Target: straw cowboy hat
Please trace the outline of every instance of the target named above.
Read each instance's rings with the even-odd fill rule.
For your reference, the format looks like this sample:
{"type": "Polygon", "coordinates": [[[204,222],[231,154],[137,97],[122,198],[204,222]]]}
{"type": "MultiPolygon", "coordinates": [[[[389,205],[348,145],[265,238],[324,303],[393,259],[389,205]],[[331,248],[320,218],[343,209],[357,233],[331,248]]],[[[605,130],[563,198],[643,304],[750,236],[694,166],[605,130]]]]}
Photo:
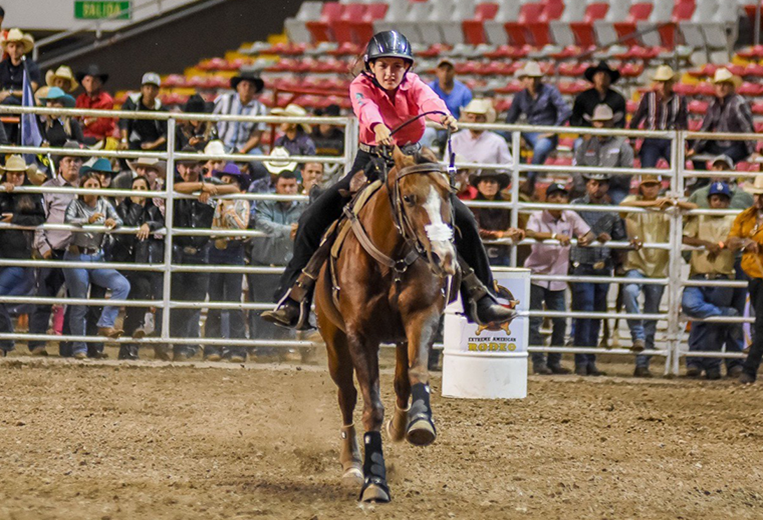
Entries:
{"type": "Polygon", "coordinates": [[[278,175],[284,171],[293,171],[297,168],[298,164],[296,161],[289,161],[290,153],[283,147],[274,147],[269,156],[274,159],[263,161],[263,164],[270,174],[278,175]]]}
{"type": "Polygon", "coordinates": [[[543,77],[544,75],[537,61],[528,61],[522,68],[517,71],[516,76],[519,80],[525,77],[543,77]]]}
{"type": "Polygon", "coordinates": [[[136,160],[132,161],[127,161],[128,166],[133,172],[137,173],[136,168],[141,165],[143,168],[156,171],[160,177],[164,177],[166,170],[166,162],[158,159],[152,158],[141,157],[136,160]]]}
{"type": "Polygon", "coordinates": [[[43,172],[39,171],[36,165],[28,165],[21,155],[10,155],[7,158],[4,166],[0,166],[0,172],[3,174],[8,171],[13,172],[24,172],[32,183],[36,185],[40,185],[47,180],[47,176],[43,172]]]}
{"type": "Polygon", "coordinates": [[[654,81],[663,82],[672,81],[676,80],[678,75],[670,66],[666,65],[660,65],[657,69],[652,79],[654,81]]]}
{"type": "Polygon", "coordinates": [[[496,180],[499,184],[499,191],[504,190],[510,183],[510,176],[506,172],[498,170],[483,170],[479,170],[479,171],[471,177],[470,182],[474,187],[477,187],[480,181],[490,179],[496,180]]]}
{"type": "Polygon", "coordinates": [[[69,85],[68,92],[72,92],[76,90],[79,85],[74,76],[70,67],[62,65],[54,71],[52,69],[47,71],[45,78],[47,86],[54,86],[53,82],[57,78],[61,78],[69,81],[69,85]]]}
{"type": "Polygon", "coordinates": [[[602,122],[612,121],[614,118],[614,114],[610,106],[605,104],[600,104],[595,107],[593,114],[589,116],[587,114],[583,116],[587,120],[591,122],[601,121],[602,122]]]}
{"type": "Polygon", "coordinates": [[[593,76],[598,72],[604,72],[608,74],[610,78],[610,84],[615,84],[620,78],[620,72],[609,67],[609,65],[604,61],[600,61],[596,66],[592,66],[587,68],[584,72],[584,76],[589,82],[593,83],[593,76]]]}
{"type": "Polygon", "coordinates": [[[742,189],[746,192],[755,195],[759,194],[763,194],[763,175],[756,175],[753,183],[746,182],[742,185],[742,189]]]}
{"type": "MultiPolygon", "coordinates": [[[[271,111],[271,115],[277,116],[298,117],[307,117],[308,115],[307,111],[302,107],[296,104],[292,103],[283,108],[273,108],[271,111]]],[[[300,123],[299,126],[301,126],[305,133],[310,134],[312,130],[310,124],[300,123]]]]}
{"type": "Polygon", "coordinates": [[[742,83],[742,79],[740,77],[733,74],[726,68],[720,68],[716,70],[713,80],[713,84],[724,83],[732,83],[735,87],[739,87],[742,83]]]}
{"type": "Polygon", "coordinates": [[[33,38],[30,34],[24,33],[19,28],[14,28],[9,31],[5,37],[0,40],[0,48],[1,46],[4,52],[8,43],[13,42],[19,42],[23,44],[24,54],[29,53],[33,49],[35,44],[33,38]]]}
{"type": "Polygon", "coordinates": [[[487,119],[487,123],[493,123],[496,119],[496,113],[491,101],[483,98],[477,98],[472,100],[461,110],[461,114],[470,113],[481,115],[485,115],[487,119]]]}

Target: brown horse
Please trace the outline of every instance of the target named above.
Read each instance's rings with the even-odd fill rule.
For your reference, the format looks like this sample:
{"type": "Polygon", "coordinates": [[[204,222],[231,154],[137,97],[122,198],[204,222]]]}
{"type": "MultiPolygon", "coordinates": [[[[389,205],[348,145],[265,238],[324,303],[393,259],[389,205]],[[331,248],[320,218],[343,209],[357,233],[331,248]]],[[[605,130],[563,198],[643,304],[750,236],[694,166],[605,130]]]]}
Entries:
{"type": "Polygon", "coordinates": [[[396,365],[394,386],[397,398],[394,416],[386,426],[392,441],[407,440],[415,445],[425,446],[435,441],[436,433],[430,410],[427,360],[443,311],[449,299],[448,286],[459,287],[458,279],[449,284],[449,277],[459,276],[456,250],[454,246],[450,183],[432,153],[426,150],[415,159],[394,148],[393,155],[395,164],[382,187],[375,193],[359,213],[332,270],[328,263],[322,268],[315,291],[316,311],[321,334],[327,344],[329,371],[338,388],[338,399],[343,419],[340,460],[345,484],[362,485],[360,496],[361,501],[388,502],[390,498],[382,449],[381,431],[385,413],[380,396],[378,358],[380,342],[396,343],[396,365]],[[352,375],[357,377],[364,403],[363,416],[365,455],[362,466],[353,421],[353,412],[358,398],[352,375]]]}

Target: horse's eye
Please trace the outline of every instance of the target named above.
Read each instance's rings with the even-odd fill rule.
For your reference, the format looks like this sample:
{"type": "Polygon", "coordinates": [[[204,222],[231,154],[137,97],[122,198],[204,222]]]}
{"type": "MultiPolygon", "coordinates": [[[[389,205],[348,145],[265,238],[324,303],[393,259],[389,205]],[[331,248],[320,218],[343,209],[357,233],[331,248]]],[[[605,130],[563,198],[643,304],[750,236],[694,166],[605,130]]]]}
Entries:
{"type": "Polygon", "coordinates": [[[411,195],[404,195],[403,197],[403,201],[408,205],[414,205],[415,203],[415,196],[411,195]]]}

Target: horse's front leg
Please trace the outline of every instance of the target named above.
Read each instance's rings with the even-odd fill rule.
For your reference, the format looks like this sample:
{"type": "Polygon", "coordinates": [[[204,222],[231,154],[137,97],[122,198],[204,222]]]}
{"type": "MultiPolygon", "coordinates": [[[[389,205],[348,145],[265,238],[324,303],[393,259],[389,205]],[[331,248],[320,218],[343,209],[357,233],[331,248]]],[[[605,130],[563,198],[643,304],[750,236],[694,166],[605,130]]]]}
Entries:
{"type": "Polygon", "coordinates": [[[364,482],[359,499],[365,502],[389,502],[390,498],[389,489],[386,478],[386,467],[383,454],[382,445],[381,429],[384,417],[384,409],[381,401],[379,379],[378,352],[379,344],[371,342],[358,333],[348,331],[349,347],[357,378],[364,401],[364,407],[362,419],[365,429],[363,437],[364,443],[364,462],[363,466],[364,482]]]}
{"type": "Polygon", "coordinates": [[[411,385],[409,373],[408,358],[408,347],[407,343],[398,343],[396,346],[396,361],[394,381],[394,387],[396,395],[396,403],[394,412],[392,417],[386,424],[386,429],[390,439],[394,442],[400,442],[405,439],[408,423],[409,400],[411,393],[411,385]]]}
{"type": "Polygon", "coordinates": [[[430,309],[419,314],[407,321],[406,333],[408,341],[408,371],[412,398],[412,402],[408,412],[408,422],[406,432],[406,438],[412,445],[425,446],[434,442],[436,438],[436,431],[432,417],[430,402],[430,394],[428,364],[429,350],[432,346],[439,322],[440,313],[434,312],[430,309]]]}

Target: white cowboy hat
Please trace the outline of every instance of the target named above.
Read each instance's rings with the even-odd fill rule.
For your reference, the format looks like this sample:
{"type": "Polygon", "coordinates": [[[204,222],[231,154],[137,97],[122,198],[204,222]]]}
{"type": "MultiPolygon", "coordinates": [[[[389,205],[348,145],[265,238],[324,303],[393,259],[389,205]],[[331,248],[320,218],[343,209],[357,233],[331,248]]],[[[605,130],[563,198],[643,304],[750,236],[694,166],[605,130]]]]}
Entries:
{"type": "MultiPolygon", "coordinates": [[[[271,115],[277,116],[279,115],[291,117],[307,117],[308,115],[307,111],[302,107],[296,104],[292,103],[283,108],[273,108],[271,111],[271,115]]],[[[310,134],[312,130],[310,125],[304,123],[300,123],[299,126],[301,126],[305,133],[310,134]]]]}
{"type": "Polygon", "coordinates": [[[13,29],[9,30],[6,36],[0,40],[0,45],[5,52],[7,44],[11,42],[21,42],[24,46],[24,54],[28,53],[33,49],[35,44],[32,36],[27,33],[23,33],[18,27],[13,29]]]}
{"type": "Polygon", "coordinates": [[[670,66],[666,65],[660,65],[657,69],[652,79],[654,81],[664,82],[674,80],[677,78],[677,74],[670,66]]]}
{"type": "Polygon", "coordinates": [[[614,114],[610,106],[605,104],[600,104],[595,107],[593,114],[590,116],[584,116],[587,120],[591,122],[600,121],[612,121],[614,118],[614,114]]]}
{"type": "Polygon", "coordinates": [[[753,183],[746,182],[741,186],[744,191],[751,194],[763,194],[763,175],[756,175],[753,183]]]}
{"type": "Polygon", "coordinates": [[[43,172],[39,171],[35,164],[28,165],[21,155],[10,155],[7,158],[4,166],[0,166],[0,172],[24,172],[32,184],[39,185],[47,180],[47,176],[43,172]]]}
{"type": "Polygon", "coordinates": [[[285,171],[292,171],[296,170],[298,163],[295,161],[289,161],[290,153],[283,147],[274,147],[270,154],[270,157],[281,160],[267,160],[263,161],[263,164],[268,171],[272,174],[277,175],[285,171]]]}
{"type": "Polygon", "coordinates": [[[204,149],[204,155],[224,155],[228,153],[225,148],[225,146],[221,140],[213,140],[208,142],[204,149]]]}
{"type": "Polygon", "coordinates": [[[474,98],[461,110],[461,114],[470,113],[481,115],[485,115],[487,119],[487,123],[493,123],[496,119],[496,113],[490,100],[482,98],[474,98]]]}
{"type": "Polygon", "coordinates": [[[722,83],[726,82],[731,83],[736,87],[740,87],[742,80],[740,77],[733,74],[726,68],[720,68],[715,71],[715,74],[713,80],[714,84],[722,83]]]}
{"type": "Polygon", "coordinates": [[[68,92],[72,92],[76,90],[79,85],[75,78],[73,73],[70,67],[63,65],[54,70],[48,70],[45,77],[46,83],[49,86],[54,86],[53,82],[55,78],[62,78],[67,80],[70,82],[69,85],[68,92]]]}
{"type": "Polygon", "coordinates": [[[544,75],[537,61],[528,61],[522,68],[517,71],[516,77],[520,79],[526,77],[543,77],[544,75]]]}

